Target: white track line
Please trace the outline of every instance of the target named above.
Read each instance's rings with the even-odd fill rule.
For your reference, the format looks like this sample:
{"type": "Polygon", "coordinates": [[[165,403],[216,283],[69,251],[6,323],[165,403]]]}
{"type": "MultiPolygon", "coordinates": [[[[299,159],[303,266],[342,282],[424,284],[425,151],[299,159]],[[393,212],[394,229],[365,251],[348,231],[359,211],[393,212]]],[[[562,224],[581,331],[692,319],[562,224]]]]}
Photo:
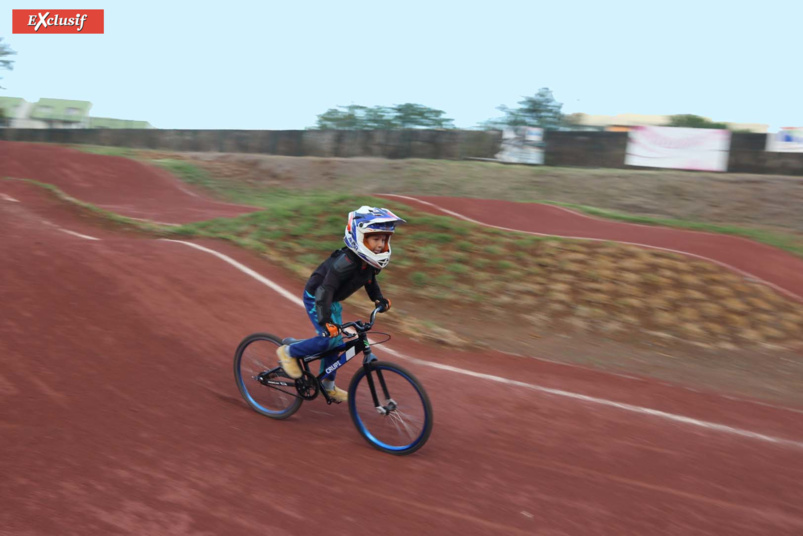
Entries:
{"type": "Polygon", "coordinates": [[[576,240],[583,240],[599,242],[612,242],[637,246],[644,248],[665,251],[692,257],[716,264],[769,287],[802,303],[803,297],[782,287],[736,267],[718,260],[685,251],[633,242],[617,240],[561,235],[553,233],[542,233],[498,226],[478,221],[458,213],[449,210],[432,203],[413,197],[394,194],[379,194],[383,196],[396,197],[427,205],[461,220],[487,227],[508,231],[538,236],[553,236],[576,240]]]}
{"type": "Polygon", "coordinates": [[[85,239],[99,241],[100,239],[65,229],[56,224],[53,223],[47,220],[41,220],[41,223],[54,228],[59,231],[78,237],[85,239]]]}
{"type": "Polygon", "coordinates": [[[58,230],[71,235],[85,239],[97,241],[101,239],[90,236],[81,234],[76,232],[61,228],[58,228],[58,230]]]}
{"type": "MultiPolygon", "coordinates": [[[[529,389],[557,396],[561,396],[573,399],[673,421],[704,428],[715,431],[763,441],[775,444],[803,449],[803,442],[780,438],[715,423],[700,420],[647,408],[608,400],[509,379],[422,360],[408,356],[383,345],[383,351],[422,366],[426,366],[472,377],[529,389]]],[[[214,250],[190,242],[168,239],[159,239],[165,241],[179,243],[208,253],[217,257],[264,284],[298,306],[304,307],[302,300],[292,294],[277,284],[231,258],[214,250]]]]}
{"type": "MultiPolygon", "coordinates": [[[[534,384],[530,384],[496,376],[488,375],[440,364],[420,360],[398,352],[385,345],[383,351],[395,356],[421,365],[488,380],[522,387],[554,395],[567,397],[635,412],[661,417],[666,419],[751,438],[803,448],[803,443],[764,435],[723,425],[717,424],[632,405],[615,402],[570,392],[548,388],[534,384]]],[[[285,289],[256,272],[225,255],[205,247],[190,242],[168,239],[160,239],[164,241],[180,243],[214,255],[264,284],[295,304],[304,307],[303,302],[285,289]]],[[[480,222],[422,200],[407,196],[392,194],[381,194],[389,196],[404,198],[428,205],[463,220],[485,226],[543,236],[555,236],[546,234],[505,228],[480,222]]],[[[686,252],[628,242],[622,242],[644,247],[680,253],[711,261],[763,282],[763,280],[724,263],[686,252]]],[[[57,228],[61,231],[87,240],[100,240],[100,239],[61,228],[57,228]]],[[[796,295],[766,281],[765,283],[799,299],[796,295]]],[[[797,410],[777,406],[767,405],[776,409],[798,412],[797,410]]],[[[4,194],[0,194],[6,201],[20,202],[4,194]]],[[[604,240],[576,237],[576,239],[595,240],[604,240]]],[[[143,221],[153,221],[139,218],[131,218],[143,221]]],[[[159,222],[165,225],[180,225],[159,222]]],[[[52,226],[51,222],[43,221],[52,226]]]]}
{"type": "Polygon", "coordinates": [[[398,353],[387,348],[383,349],[387,352],[408,360],[416,364],[487,380],[530,389],[549,394],[566,397],[587,402],[616,408],[637,413],[651,415],[665,419],[741,436],[778,444],[803,448],[803,442],[779,438],[736,428],[725,425],[695,419],[648,408],[622,403],[607,400],[557,389],[549,388],[496,376],[479,373],[437,363],[427,362],[398,353]]]}
{"type": "Polygon", "coordinates": [[[177,188],[181,191],[189,195],[197,198],[200,197],[199,195],[179,185],[176,185],[177,188]]]}
{"type": "Polygon", "coordinates": [[[282,287],[249,268],[225,255],[216,251],[194,243],[184,241],[169,239],[158,239],[163,241],[179,243],[206,252],[215,256],[231,265],[262,283],[278,293],[283,297],[295,304],[304,308],[303,301],[282,287]]]}

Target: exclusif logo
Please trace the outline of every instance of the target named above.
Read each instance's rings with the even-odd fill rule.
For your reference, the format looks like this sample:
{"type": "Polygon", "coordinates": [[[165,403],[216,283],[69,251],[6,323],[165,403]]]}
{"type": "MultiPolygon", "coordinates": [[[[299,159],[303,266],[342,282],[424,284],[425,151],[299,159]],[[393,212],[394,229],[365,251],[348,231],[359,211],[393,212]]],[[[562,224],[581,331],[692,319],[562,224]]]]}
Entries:
{"type": "Polygon", "coordinates": [[[104,34],[104,10],[100,9],[81,10],[77,9],[42,10],[31,10],[13,9],[12,13],[13,17],[13,33],[18,34],[104,34]]]}

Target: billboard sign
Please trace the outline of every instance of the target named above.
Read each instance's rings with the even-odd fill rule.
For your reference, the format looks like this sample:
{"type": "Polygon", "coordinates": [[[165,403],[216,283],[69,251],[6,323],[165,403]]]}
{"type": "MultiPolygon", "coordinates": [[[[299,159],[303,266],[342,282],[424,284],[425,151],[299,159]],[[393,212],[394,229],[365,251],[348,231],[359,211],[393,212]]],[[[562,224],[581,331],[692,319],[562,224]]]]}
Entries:
{"type": "Polygon", "coordinates": [[[639,126],[629,131],[625,165],[706,171],[727,171],[731,132],[727,130],[671,127],[639,126]]]}

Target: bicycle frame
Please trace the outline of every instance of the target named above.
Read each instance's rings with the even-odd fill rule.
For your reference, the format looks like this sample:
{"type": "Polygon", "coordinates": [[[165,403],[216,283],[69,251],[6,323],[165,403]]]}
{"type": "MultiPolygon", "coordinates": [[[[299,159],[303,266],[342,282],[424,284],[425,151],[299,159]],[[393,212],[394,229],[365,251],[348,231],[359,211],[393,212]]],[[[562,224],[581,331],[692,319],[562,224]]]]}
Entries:
{"type": "Polygon", "coordinates": [[[302,360],[305,370],[309,371],[309,363],[342,353],[341,357],[316,377],[319,381],[332,372],[336,370],[349,361],[359,353],[365,354],[364,365],[377,359],[372,353],[367,337],[367,332],[358,333],[356,337],[344,342],[343,344],[329,351],[304,358],[302,360]]]}
{"type": "MultiPolygon", "coordinates": [[[[368,333],[373,325],[378,308],[372,312],[370,321],[367,325],[360,321],[343,324],[342,328],[355,327],[356,335],[334,349],[300,359],[303,366],[304,372],[315,377],[319,386],[324,377],[325,377],[347,363],[359,353],[364,354],[363,367],[367,368],[371,363],[379,359],[373,355],[368,338],[368,333]],[[314,376],[310,370],[310,363],[342,353],[341,357],[317,376],[314,376]]],[[[387,412],[388,408],[380,405],[371,371],[366,369],[366,377],[372,396],[375,407],[381,412],[387,412]]],[[[296,387],[296,381],[289,382],[270,379],[260,380],[264,384],[271,387],[278,385],[286,387],[296,387]]],[[[380,370],[375,370],[376,374],[386,400],[392,402],[384,379],[380,370]]],[[[281,370],[280,366],[264,372],[260,375],[266,377],[270,374],[281,370]]],[[[328,396],[325,389],[319,389],[329,405],[333,400],[328,396]]],[[[295,396],[305,398],[297,393],[286,393],[295,396]]],[[[285,338],[285,343],[292,342],[285,338]]]]}

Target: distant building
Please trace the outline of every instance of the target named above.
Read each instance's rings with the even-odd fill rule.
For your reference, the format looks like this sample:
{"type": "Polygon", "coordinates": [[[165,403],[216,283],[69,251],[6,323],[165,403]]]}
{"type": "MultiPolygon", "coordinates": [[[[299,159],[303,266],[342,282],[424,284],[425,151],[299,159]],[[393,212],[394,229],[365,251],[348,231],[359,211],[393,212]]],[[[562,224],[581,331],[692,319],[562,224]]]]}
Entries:
{"type": "Polygon", "coordinates": [[[78,129],[91,128],[133,128],[140,129],[153,128],[147,121],[135,121],[105,118],[93,118],[88,115],[93,103],[87,101],[41,98],[37,103],[30,103],[21,98],[11,97],[0,97],[0,127],[15,128],[74,128],[78,129]]]}
{"type": "Polygon", "coordinates": [[[11,97],[0,97],[0,126],[7,127],[16,127],[18,122],[22,119],[28,116],[31,104],[21,98],[11,97]]]}
{"type": "MultiPolygon", "coordinates": [[[[670,115],[617,114],[613,116],[607,115],[594,115],[578,113],[571,115],[573,125],[583,130],[626,131],[635,126],[668,126],[670,121],[670,115]]],[[[724,122],[730,130],[738,130],[756,133],[767,133],[770,125],[762,124],[724,122]]]]}
{"type": "Polygon", "coordinates": [[[153,128],[149,122],[143,121],[125,120],[108,118],[90,117],[89,120],[89,128],[95,129],[95,128],[118,129],[146,129],[153,128]]]}
{"type": "Polygon", "coordinates": [[[91,102],[83,101],[42,98],[34,105],[28,117],[31,121],[36,121],[44,125],[39,127],[32,125],[26,128],[86,128],[88,125],[88,117],[89,111],[92,106],[91,102]]]}

